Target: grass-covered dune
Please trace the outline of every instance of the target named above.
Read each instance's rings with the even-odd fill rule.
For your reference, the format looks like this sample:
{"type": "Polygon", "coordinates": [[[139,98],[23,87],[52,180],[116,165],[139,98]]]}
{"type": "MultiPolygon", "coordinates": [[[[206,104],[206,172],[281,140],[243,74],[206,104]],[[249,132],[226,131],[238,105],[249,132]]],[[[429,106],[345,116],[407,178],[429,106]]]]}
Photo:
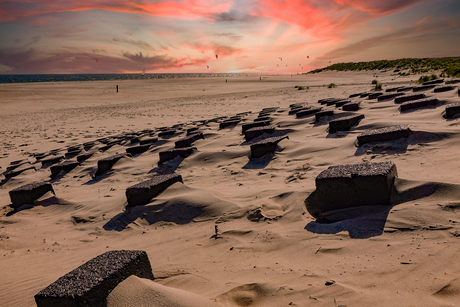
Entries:
{"type": "Polygon", "coordinates": [[[450,77],[460,77],[460,57],[445,57],[443,58],[408,58],[393,60],[382,60],[366,62],[360,62],[338,63],[319,69],[314,70],[308,73],[316,73],[329,70],[342,71],[378,70],[394,69],[394,72],[402,75],[417,74],[433,71],[441,71],[441,76],[450,77]],[[406,72],[402,72],[403,69],[406,72]]]}

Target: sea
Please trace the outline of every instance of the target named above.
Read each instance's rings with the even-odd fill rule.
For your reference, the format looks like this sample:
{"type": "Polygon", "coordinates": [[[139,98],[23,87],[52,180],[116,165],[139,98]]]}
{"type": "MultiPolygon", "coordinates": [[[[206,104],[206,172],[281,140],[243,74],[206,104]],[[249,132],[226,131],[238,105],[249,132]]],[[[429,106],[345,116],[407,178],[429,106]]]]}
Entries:
{"type": "Polygon", "coordinates": [[[28,74],[12,75],[0,75],[0,83],[14,83],[37,82],[47,82],[80,81],[89,81],[112,80],[129,80],[152,79],[186,78],[226,77],[245,76],[253,76],[257,74],[237,73],[174,73],[152,74],[148,73],[142,74],[136,73],[138,74],[34,74],[26,75],[28,74]]]}

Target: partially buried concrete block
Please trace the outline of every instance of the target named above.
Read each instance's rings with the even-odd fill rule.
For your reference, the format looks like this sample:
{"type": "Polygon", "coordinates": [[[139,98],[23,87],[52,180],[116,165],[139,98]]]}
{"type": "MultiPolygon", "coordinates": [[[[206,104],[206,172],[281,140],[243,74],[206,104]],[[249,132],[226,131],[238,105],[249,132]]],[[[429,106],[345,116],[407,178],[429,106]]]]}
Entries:
{"type": "Polygon", "coordinates": [[[194,147],[187,147],[189,148],[171,149],[173,150],[163,151],[159,152],[159,156],[160,160],[159,159],[159,164],[161,164],[169,160],[171,160],[179,156],[185,158],[192,154],[193,152],[196,148],[194,147]]]}
{"type": "Polygon", "coordinates": [[[57,176],[63,171],[67,173],[74,169],[76,167],[80,165],[80,162],[74,161],[67,161],[62,163],[61,163],[51,166],[50,171],[51,169],[51,178],[55,178],[57,176]]]}
{"type": "Polygon", "coordinates": [[[326,116],[330,116],[334,115],[334,109],[325,109],[315,113],[315,120],[318,121],[323,117],[326,116]]]}
{"type": "Polygon", "coordinates": [[[158,141],[158,138],[156,137],[150,137],[148,138],[140,139],[139,144],[140,145],[154,144],[154,143],[158,141]]]}
{"type": "Polygon", "coordinates": [[[438,101],[438,99],[436,98],[425,98],[423,99],[422,99],[411,101],[406,102],[402,104],[401,104],[399,108],[401,112],[413,109],[424,107],[433,106],[437,105],[438,101]]]}
{"type": "Polygon", "coordinates": [[[256,127],[246,130],[244,134],[245,134],[245,138],[247,142],[248,141],[261,135],[265,133],[272,134],[273,134],[275,130],[275,126],[273,125],[269,125],[271,126],[256,127]]]}
{"type": "Polygon", "coordinates": [[[454,103],[447,106],[446,105],[445,113],[446,111],[445,117],[448,118],[453,118],[455,115],[460,114],[460,102],[458,103],[454,103]]]}
{"type": "Polygon", "coordinates": [[[310,107],[306,107],[308,108],[305,108],[296,112],[296,118],[300,118],[305,116],[312,115],[316,113],[321,111],[322,109],[322,107],[314,108],[310,107]]]}
{"type": "Polygon", "coordinates": [[[270,125],[270,121],[258,121],[260,122],[255,122],[244,124],[242,126],[242,133],[245,133],[245,131],[255,127],[259,127],[266,126],[270,125]]]}
{"type": "Polygon", "coordinates": [[[358,111],[360,107],[360,103],[362,102],[351,102],[346,104],[345,103],[342,107],[342,110],[345,111],[358,111]]]}
{"type": "Polygon", "coordinates": [[[355,114],[357,115],[353,115],[335,119],[329,122],[329,131],[330,133],[334,133],[338,131],[345,131],[350,130],[352,126],[356,125],[360,120],[364,118],[364,114],[355,114]]]}
{"type": "Polygon", "coordinates": [[[377,93],[373,93],[369,94],[368,98],[370,99],[374,99],[378,98],[378,97],[383,95],[383,93],[381,92],[375,92],[377,93]]]}
{"type": "Polygon", "coordinates": [[[416,87],[413,88],[413,92],[425,91],[433,89],[436,86],[434,85],[424,85],[416,87]]]}
{"type": "Polygon", "coordinates": [[[142,145],[134,146],[126,148],[126,151],[127,153],[132,155],[139,154],[143,153],[149,150],[151,146],[151,144],[145,144],[147,145],[142,145]]]}
{"type": "Polygon", "coordinates": [[[280,137],[275,137],[267,138],[251,145],[250,147],[251,151],[251,157],[254,158],[258,158],[263,156],[267,154],[268,153],[273,153],[275,150],[277,145],[281,140],[285,139],[289,139],[288,136],[278,136],[280,137]]]}
{"type": "Polygon", "coordinates": [[[127,156],[126,152],[121,154],[119,154],[102,159],[97,162],[98,168],[96,174],[96,176],[100,174],[104,173],[111,169],[116,162],[117,162],[122,158],[127,156]]]}
{"type": "Polygon", "coordinates": [[[52,192],[54,194],[53,188],[51,184],[47,182],[34,182],[36,183],[31,183],[17,188],[10,191],[9,192],[10,197],[13,207],[16,209],[23,205],[28,204],[33,204],[35,200],[39,198],[48,192],[52,192]]]}
{"type": "Polygon", "coordinates": [[[204,137],[202,133],[198,132],[193,134],[179,140],[175,142],[175,147],[178,148],[184,148],[191,147],[192,144],[196,141],[200,139],[204,139],[204,137]]]}
{"type": "Polygon", "coordinates": [[[332,166],[320,173],[316,178],[316,201],[307,203],[307,209],[314,218],[321,219],[324,213],[332,211],[348,209],[354,207],[374,205],[390,205],[391,195],[397,171],[396,166],[393,162],[381,162],[377,163],[366,163],[332,166]]]}
{"type": "Polygon", "coordinates": [[[460,83],[460,79],[452,79],[445,81],[445,84],[455,84],[460,83]]]}
{"type": "Polygon", "coordinates": [[[395,125],[397,126],[392,126],[376,129],[367,130],[365,131],[357,137],[358,145],[362,145],[367,143],[376,142],[381,142],[393,140],[401,138],[405,138],[409,137],[410,133],[409,125],[395,125]]]}
{"type": "Polygon", "coordinates": [[[149,260],[146,252],[138,250],[114,250],[102,254],[92,259],[70,272],[61,277],[44,289],[35,295],[35,301],[38,307],[55,307],[60,306],[75,307],[106,306],[107,297],[116,286],[130,276],[134,275],[139,277],[153,280],[154,278],[149,260]]]}
{"type": "Polygon", "coordinates": [[[335,107],[337,108],[341,107],[346,104],[349,103],[351,103],[351,101],[347,99],[342,99],[344,100],[341,100],[335,103],[335,107]]]}
{"type": "Polygon", "coordinates": [[[168,174],[164,175],[159,175],[155,176],[148,180],[127,188],[125,193],[128,201],[128,206],[136,206],[145,204],[158,195],[171,185],[177,182],[183,182],[181,175],[177,174],[168,174]]]}
{"type": "Polygon", "coordinates": [[[444,79],[435,79],[437,80],[432,80],[423,82],[422,85],[430,85],[439,84],[444,82],[444,79]]]}
{"type": "Polygon", "coordinates": [[[236,120],[226,120],[220,123],[219,124],[219,129],[221,129],[236,125],[242,120],[238,119],[236,120]]]}
{"type": "Polygon", "coordinates": [[[439,86],[434,88],[433,92],[436,93],[449,91],[454,90],[454,88],[456,87],[447,85],[445,86],[439,86]]]}
{"type": "Polygon", "coordinates": [[[42,162],[42,167],[47,166],[45,165],[50,165],[55,164],[60,162],[65,159],[64,158],[63,156],[55,156],[51,157],[48,157],[50,158],[40,160],[41,164],[42,162]]]}
{"type": "Polygon", "coordinates": [[[176,133],[176,130],[174,129],[169,129],[158,133],[158,136],[161,137],[170,136],[176,133]]]}
{"type": "Polygon", "coordinates": [[[93,150],[92,152],[88,152],[78,155],[76,158],[78,162],[82,162],[88,159],[93,155],[94,155],[95,152],[93,150]]]}
{"type": "Polygon", "coordinates": [[[404,95],[404,93],[394,93],[390,94],[385,94],[381,95],[377,98],[377,102],[378,101],[390,100],[402,95],[404,95]]]}
{"type": "Polygon", "coordinates": [[[396,97],[394,100],[395,103],[398,104],[404,103],[404,102],[416,100],[425,98],[426,97],[424,93],[420,93],[422,94],[404,95],[406,96],[396,97]]]}

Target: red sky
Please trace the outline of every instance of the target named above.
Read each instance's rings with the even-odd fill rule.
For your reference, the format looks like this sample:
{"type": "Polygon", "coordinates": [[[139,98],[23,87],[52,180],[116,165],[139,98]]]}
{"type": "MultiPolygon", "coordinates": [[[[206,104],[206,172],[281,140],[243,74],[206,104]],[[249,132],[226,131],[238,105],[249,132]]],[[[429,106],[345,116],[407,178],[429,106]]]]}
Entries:
{"type": "Polygon", "coordinates": [[[425,1],[421,0],[355,0],[232,0],[177,0],[87,1],[64,0],[44,1],[22,0],[6,1],[0,0],[0,74],[75,73],[138,73],[144,71],[154,73],[250,72],[271,73],[301,73],[333,63],[416,57],[460,56],[460,3],[456,0],[425,1]]]}

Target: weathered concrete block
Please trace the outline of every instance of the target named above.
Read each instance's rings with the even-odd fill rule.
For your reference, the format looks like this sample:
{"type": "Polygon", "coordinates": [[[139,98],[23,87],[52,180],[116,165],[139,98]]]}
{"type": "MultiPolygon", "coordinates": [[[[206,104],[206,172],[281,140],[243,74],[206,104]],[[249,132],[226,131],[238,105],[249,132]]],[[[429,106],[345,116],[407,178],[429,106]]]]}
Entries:
{"type": "Polygon", "coordinates": [[[452,79],[445,81],[446,86],[448,84],[455,84],[460,83],[460,78],[456,79],[452,79]]]}
{"type": "Polygon", "coordinates": [[[379,97],[380,96],[385,95],[381,92],[377,92],[369,94],[368,98],[371,99],[375,99],[379,97]]]}
{"type": "Polygon", "coordinates": [[[403,86],[405,87],[401,87],[396,90],[398,92],[405,92],[413,90],[414,86],[403,86]]]}
{"type": "Polygon", "coordinates": [[[450,91],[455,89],[455,86],[449,86],[445,85],[447,86],[439,86],[434,88],[433,92],[437,93],[442,92],[450,91]]]}
{"type": "Polygon", "coordinates": [[[365,131],[357,137],[358,145],[361,145],[372,142],[381,142],[388,141],[401,138],[405,138],[409,137],[410,133],[409,125],[395,125],[397,126],[392,126],[376,129],[367,130],[365,131]]]}
{"type": "Polygon", "coordinates": [[[11,169],[7,168],[7,169],[3,174],[5,178],[5,180],[8,180],[13,177],[17,176],[22,173],[28,170],[32,170],[36,171],[36,168],[33,166],[23,166],[25,167],[13,168],[11,169]]]}
{"type": "Polygon", "coordinates": [[[149,260],[145,251],[131,250],[114,250],[102,254],[92,259],[70,272],[64,275],[34,296],[37,307],[57,307],[59,306],[76,307],[106,306],[106,300],[111,291],[121,282],[132,275],[153,280],[154,278],[149,260]]]}
{"type": "Polygon", "coordinates": [[[352,126],[356,125],[360,120],[364,118],[364,114],[355,114],[357,115],[353,115],[340,118],[332,120],[329,123],[329,131],[330,133],[334,133],[338,131],[345,131],[350,130],[352,126]]]}
{"type": "Polygon", "coordinates": [[[145,204],[158,195],[171,185],[177,182],[183,182],[181,175],[177,174],[167,174],[165,175],[159,175],[155,176],[148,180],[132,186],[127,188],[125,193],[128,201],[128,206],[136,206],[145,204]]]}
{"type": "Polygon", "coordinates": [[[392,87],[394,88],[389,88],[385,89],[385,92],[396,92],[397,90],[403,88],[401,87],[392,87]]]}
{"type": "Polygon", "coordinates": [[[268,153],[273,153],[275,150],[277,145],[281,140],[285,139],[289,139],[288,136],[278,136],[280,137],[275,137],[267,138],[251,145],[250,147],[251,151],[251,157],[254,158],[258,158],[263,156],[268,153]]]}
{"type": "Polygon", "coordinates": [[[56,156],[52,157],[48,157],[50,158],[40,160],[41,164],[42,162],[42,167],[44,167],[46,165],[55,164],[60,162],[65,159],[64,158],[63,156],[56,156]]]}
{"type": "Polygon", "coordinates": [[[176,133],[176,130],[174,129],[167,129],[169,130],[162,131],[158,133],[158,136],[161,137],[170,136],[176,133]]]}
{"type": "Polygon", "coordinates": [[[342,110],[345,111],[358,111],[360,107],[360,103],[362,102],[351,102],[346,104],[345,103],[342,107],[342,110]]]}
{"type": "Polygon", "coordinates": [[[432,85],[439,84],[444,82],[444,79],[435,79],[437,80],[432,80],[423,82],[422,85],[432,85]]]}
{"type": "Polygon", "coordinates": [[[71,153],[69,152],[79,151],[77,150],[81,151],[83,150],[83,146],[81,145],[73,145],[75,146],[71,146],[67,147],[67,152],[71,153]]]}
{"type": "Polygon", "coordinates": [[[272,120],[272,118],[268,116],[264,116],[256,118],[252,121],[257,122],[263,121],[267,121],[271,122],[272,120]]]}
{"type": "Polygon", "coordinates": [[[423,107],[432,106],[436,105],[438,103],[438,99],[436,98],[423,98],[425,99],[421,99],[413,101],[409,101],[402,104],[401,104],[399,108],[401,112],[404,111],[411,109],[419,108],[423,107]]]}
{"type": "Polygon", "coordinates": [[[424,93],[419,94],[407,95],[406,95],[398,97],[395,98],[394,101],[396,104],[400,104],[405,102],[410,101],[422,99],[426,97],[424,93]]]}
{"type": "Polygon", "coordinates": [[[121,153],[123,154],[119,154],[115,155],[102,159],[97,162],[98,168],[96,174],[96,176],[100,174],[104,173],[111,169],[115,163],[119,161],[121,158],[126,157],[127,154],[125,153],[121,153]]]}
{"type": "Polygon", "coordinates": [[[257,127],[267,126],[270,125],[270,121],[262,121],[258,122],[254,122],[245,124],[242,125],[242,133],[245,133],[245,131],[252,128],[257,127]]]}
{"type": "Polygon", "coordinates": [[[64,155],[66,159],[70,159],[76,156],[83,151],[81,150],[83,149],[76,149],[78,150],[71,151],[64,154],[64,155]]]}
{"type": "Polygon", "coordinates": [[[335,107],[337,108],[341,107],[346,104],[351,102],[351,101],[347,99],[342,99],[344,100],[341,100],[335,103],[335,107]]]}
{"type": "Polygon", "coordinates": [[[303,105],[301,106],[292,107],[289,111],[288,114],[290,115],[295,114],[303,109],[304,109],[307,107],[303,105]]]}
{"type": "Polygon", "coordinates": [[[332,166],[320,173],[316,178],[316,188],[317,202],[307,204],[307,209],[314,218],[321,219],[325,212],[347,209],[354,207],[374,205],[390,205],[392,190],[397,172],[396,165],[392,162],[381,162],[377,163],[366,163],[332,166]]]}
{"type": "Polygon", "coordinates": [[[308,108],[305,108],[296,112],[296,118],[298,118],[314,114],[322,110],[322,107],[314,108],[310,107],[306,107],[308,108]]]}
{"type": "Polygon", "coordinates": [[[159,164],[161,164],[169,160],[171,160],[177,157],[178,156],[185,158],[192,154],[193,152],[196,148],[194,147],[187,147],[189,148],[171,149],[173,150],[163,151],[159,152],[159,156],[160,160],[159,159],[159,164]]]}
{"type": "Polygon", "coordinates": [[[153,144],[158,141],[158,138],[156,137],[147,137],[149,138],[144,138],[139,140],[139,145],[149,145],[153,144]]]}
{"type": "Polygon", "coordinates": [[[94,155],[95,152],[93,151],[89,152],[87,152],[79,155],[76,157],[77,161],[81,163],[82,162],[88,159],[93,155],[94,155]]]}
{"type": "Polygon", "coordinates": [[[195,133],[198,132],[199,128],[197,127],[191,127],[193,128],[189,128],[186,130],[186,134],[187,136],[195,133]]]}
{"type": "Polygon", "coordinates": [[[334,115],[334,109],[325,109],[315,113],[315,120],[318,121],[323,117],[326,116],[330,116],[334,115]]]}
{"type": "Polygon", "coordinates": [[[390,100],[402,95],[404,95],[404,93],[392,93],[390,94],[384,94],[378,97],[377,100],[377,101],[390,100]]]}
{"type": "Polygon", "coordinates": [[[34,183],[27,184],[9,191],[10,198],[14,209],[16,209],[23,205],[28,204],[33,204],[35,200],[39,198],[45,194],[45,193],[50,192],[55,193],[51,184],[47,182],[36,182],[34,183]]]}
{"type": "Polygon", "coordinates": [[[349,98],[352,98],[360,96],[362,93],[357,93],[349,95],[349,98]]]}
{"type": "Polygon", "coordinates": [[[416,87],[413,88],[413,92],[425,91],[433,89],[436,86],[434,85],[424,85],[416,87]]]}
{"type": "Polygon", "coordinates": [[[219,124],[219,129],[221,129],[232,126],[236,125],[242,120],[227,120],[225,121],[224,121],[220,123],[219,124]]]}
{"type": "Polygon", "coordinates": [[[126,151],[127,153],[132,155],[139,154],[143,153],[149,150],[151,146],[151,144],[145,144],[147,145],[142,145],[134,146],[126,148],[126,151]]]}
{"type": "Polygon", "coordinates": [[[76,161],[66,161],[62,163],[61,163],[51,166],[50,171],[51,169],[51,178],[56,178],[54,177],[58,176],[61,171],[65,171],[67,173],[74,169],[76,167],[80,165],[80,163],[76,161]]]}
{"type": "Polygon", "coordinates": [[[455,103],[447,105],[445,110],[446,114],[446,118],[451,118],[458,114],[460,114],[460,102],[456,103],[455,103]]]}
{"type": "Polygon", "coordinates": [[[191,147],[192,144],[199,139],[204,139],[204,137],[202,133],[198,132],[181,139],[175,142],[175,147],[178,148],[182,148],[191,147]]]}
{"type": "Polygon", "coordinates": [[[83,147],[85,151],[87,151],[92,148],[95,144],[95,142],[91,141],[92,142],[87,142],[83,143],[83,147]]]}
{"type": "Polygon", "coordinates": [[[265,133],[272,134],[273,134],[275,130],[275,126],[273,125],[268,125],[270,126],[256,127],[252,128],[245,131],[245,137],[246,141],[248,141],[261,135],[265,133]]]}
{"type": "Polygon", "coordinates": [[[369,92],[364,92],[362,93],[361,93],[359,97],[362,98],[368,97],[371,93],[369,92]]]}
{"type": "Polygon", "coordinates": [[[342,100],[342,98],[327,98],[323,99],[317,100],[319,101],[317,102],[323,105],[328,105],[329,102],[329,105],[335,104],[338,101],[342,100]]]}

